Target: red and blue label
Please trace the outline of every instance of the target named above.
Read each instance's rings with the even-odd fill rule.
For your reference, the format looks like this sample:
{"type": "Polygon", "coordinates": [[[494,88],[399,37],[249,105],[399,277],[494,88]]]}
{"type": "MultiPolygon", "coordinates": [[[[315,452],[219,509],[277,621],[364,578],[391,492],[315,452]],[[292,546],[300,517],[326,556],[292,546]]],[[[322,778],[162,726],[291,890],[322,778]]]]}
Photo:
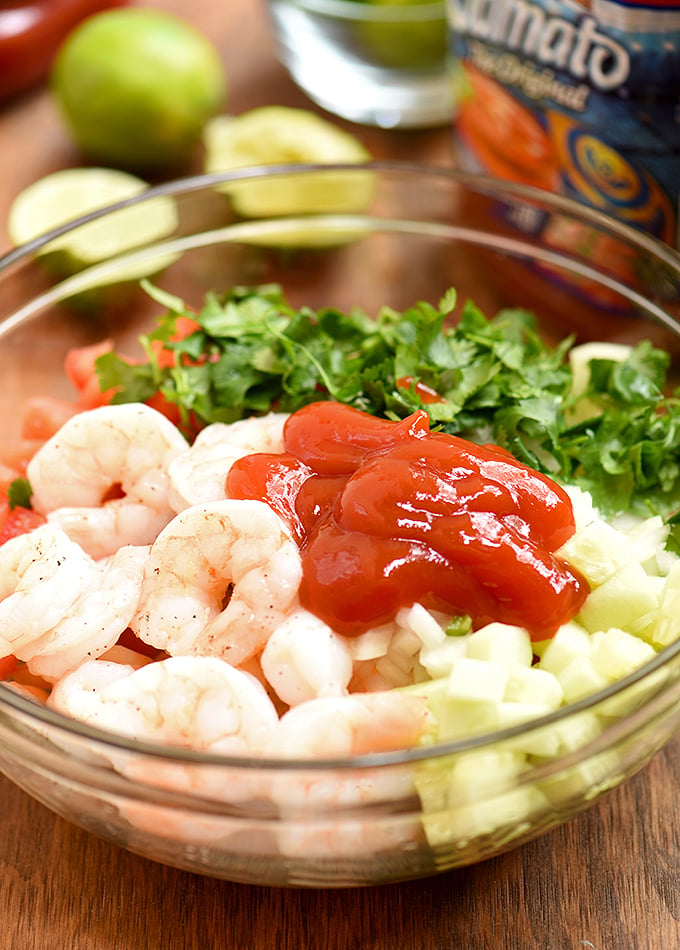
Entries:
{"type": "Polygon", "coordinates": [[[680,3],[673,0],[648,0],[644,3],[611,0],[448,0],[457,102],[456,130],[461,160],[468,169],[542,187],[569,196],[654,235],[673,246],[680,246],[677,227],[680,198],[680,3]]]}

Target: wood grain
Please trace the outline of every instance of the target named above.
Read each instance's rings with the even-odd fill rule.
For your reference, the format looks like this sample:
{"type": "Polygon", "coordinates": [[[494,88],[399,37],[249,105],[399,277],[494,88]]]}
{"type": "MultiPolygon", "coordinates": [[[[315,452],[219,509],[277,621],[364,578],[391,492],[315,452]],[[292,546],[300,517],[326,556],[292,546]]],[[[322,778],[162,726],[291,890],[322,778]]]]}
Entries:
{"type": "MultiPolygon", "coordinates": [[[[263,889],[217,881],[154,864],[89,835],[54,815],[0,777],[0,950],[282,950],[598,950],[673,950],[680,947],[680,809],[678,805],[680,739],[675,740],[639,775],[578,818],[522,848],[473,867],[416,882],[352,891],[312,891],[263,889]]],[[[230,80],[229,110],[235,112],[266,103],[310,106],[277,63],[263,3],[256,0],[170,0],[145,4],[179,13],[209,35],[221,51],[230,80]]],[[[52,170],[81,162],[48,95],[43,89],[0,110],[0,253],[8,248],[5,220],[10,201],[23,186],[52,170]]],[[[402,133],[353,128],[376,157],[419,159],[444,164],[452,162],[450,130],[402,133]]]]}

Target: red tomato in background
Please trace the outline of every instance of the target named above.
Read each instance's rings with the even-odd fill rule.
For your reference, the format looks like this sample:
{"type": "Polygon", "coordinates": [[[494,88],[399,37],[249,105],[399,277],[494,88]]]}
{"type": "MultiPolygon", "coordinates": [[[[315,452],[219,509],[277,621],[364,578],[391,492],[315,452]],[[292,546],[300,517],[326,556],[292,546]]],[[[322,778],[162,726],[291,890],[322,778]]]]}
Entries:
{"type": "Polygon", "coordinates": [[[71,402],[48,396],[44,397],[36,396],[28,399],[24,408],[22,420],[21,437],[26,440],[46,440],[56,433],[61,426],[77,412],[77,407],[71,402]]]}
{"type": "Polygon", "coordinates": [[[86,16],[109,8],[127,5],[127,0],[23,0],[4,2],[0,1],[0,101],[5,100],[34,86],[47,76],[54,57],[65,36],[86,16]]]}

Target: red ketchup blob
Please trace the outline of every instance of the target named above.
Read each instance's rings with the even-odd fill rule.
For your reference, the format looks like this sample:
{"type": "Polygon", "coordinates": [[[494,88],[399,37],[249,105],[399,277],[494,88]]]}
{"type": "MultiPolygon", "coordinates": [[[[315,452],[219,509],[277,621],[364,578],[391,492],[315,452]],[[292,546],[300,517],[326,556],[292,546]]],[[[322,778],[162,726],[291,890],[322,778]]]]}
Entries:
{"type": "Polygon", "coordinates": [[[575,531],[571,502],[563,489],[549,478],[521,464],[506,451],[494,445],[479,446],[458,437],[430,431],[428,414],[421,410],[398,422],[383,420],[336,402],[312,403],[290,416],[284,428],[284,453],[249,455],[233,464],[226,481],[229,497],[264,499],[289,524],[301,548],[303,568],[300,601],[338,632],[351,636],[392,619],[400,608],[416,602],[449,613],[470,615],[475,629],[493,620],[527,627],[534,640],[546,639],[578,612],[589,590],[584,578],[554,553],[575,531]]]}

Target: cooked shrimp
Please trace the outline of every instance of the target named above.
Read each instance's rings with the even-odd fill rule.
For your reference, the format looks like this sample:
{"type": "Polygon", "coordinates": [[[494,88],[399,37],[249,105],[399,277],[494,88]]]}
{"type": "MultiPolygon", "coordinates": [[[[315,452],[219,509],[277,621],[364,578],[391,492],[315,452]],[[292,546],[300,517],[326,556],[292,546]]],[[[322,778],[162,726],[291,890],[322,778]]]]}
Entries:
{"type": "Polygon", "coordinates": [[[102,407],[73,416],[37,452],[28,464],[27,475],[33,491],[33,506],[95,558],[105,557],[125,544],[142,545],[150,543],[175,514],[168,504],[168,463],[187,448],[186,441],[178,429],[159,412],[143,404],[127,404],[102,407]]]}
{"type": "Polygon", "coordinates": [[[47,703],[57,711],[108,731],[138,739],[219,754],[256,754],[265,748],[278,721],[274,707],[259,681],[217,657],[168,657],[137,669],[103,661],[88,661],[56,684],[47,703]]]}
{"type": "Polygon", "coordinates": [[[10,540],[0,547],[0,656],[14,655],[27,662],[30,671],[49,680],[56,679],[90,656],[97,656],[109,649],[126,628],[137,606],[143,573],[142,565],[148,553],[146,549],[123,548],[110,563],[97,563],[62,531],[48,523],[33,531],[10,540]]]}
{"type": "Polygon", "coordinates": [[[286,526],[276,513],[264,502],[247,500],[223,500],[186,509],[175,517],[154,542],[147,562],[139,609],[130,626],[142,640],[173,655],[219,655],[236,667],[261,650],[273,630],[282,620],[296,600],[302,572],[299,551],[286,526]]]}
{"type": "MultiPolygon", "coordinates": [[[[410,812],[399,818],[394,813],[394,808],[415,794],[410,766],[402,764],[379,768],[361,767],[320,772],[300,770],[281,774],[270,791],[281,815],[277,835],[280,850],[286,855],[330,858],[388,849],[415,838],[419,829],[410,812]],[[364,816],[356,807],[371,805],[371,813],[364,816]]],[[[404,749],[416,744],[428,725],[428,715],[423,698],[397,693],[373,693],[314,699],[290,709],[282,718],[272,738],[272,754],[309,759],[342,757],[404,749]]]]}
{"type": "Polygon", "coordinates": [[[95,659],[110,650],[127,627],[138,606],[144,570],[149,548],[145,546],[124,546],[109,558],[97,564],[99,574],[92,589],[83,592],[71,612],[46,635],[30,647],[31,656],[26,656],[28,666],[31,671],[53,682],[74,669],[86,659],[95,659]]]}
{"type": "Polygon", "coordinates": [[[345,694],[352,674],[352,660],[348,640],[334,632],[328,625],[305,609],[299,608],[291,613],[274,629],[265,646],[261,656],[261,668],[268,682],[281,700],[292,706],[319,696],[339,696],[345,694]]]}
{"type": "Polygon", "coordinates": [[[27,533],[14,537],[0,546],[0,657],[15,653],[22,642],[36,639],[49,630],[67,614],[85,589],[89,588],[96,574],[96,563],[61,531],[48,523],[27,533]]]}
{"type": "Polygon", "coordinates": [[[170,503],[177,512],[194,505],[208,503],[226,498],[225,479],[231,465],[238,459],[246,455],[258,452],[277,453],[283,451],[283,428],[288,414],[271,412],[261,417],[246,418],[231,424],[213,423],[201,431],[190,448],[173,460],[169,468],[170,488],[170,503]]]}
{"type": "Polygon", "coordinates": [[[374,693],[356,693],[338,697],[317,698],[292,708],[281,719],[271,747],[280,755],[301,758],[342,758],[374,752],[385,752],[409,748],[415,745],[423,734],[429,722],[425,698],[396,692],[378,692],[374,693]]]}

